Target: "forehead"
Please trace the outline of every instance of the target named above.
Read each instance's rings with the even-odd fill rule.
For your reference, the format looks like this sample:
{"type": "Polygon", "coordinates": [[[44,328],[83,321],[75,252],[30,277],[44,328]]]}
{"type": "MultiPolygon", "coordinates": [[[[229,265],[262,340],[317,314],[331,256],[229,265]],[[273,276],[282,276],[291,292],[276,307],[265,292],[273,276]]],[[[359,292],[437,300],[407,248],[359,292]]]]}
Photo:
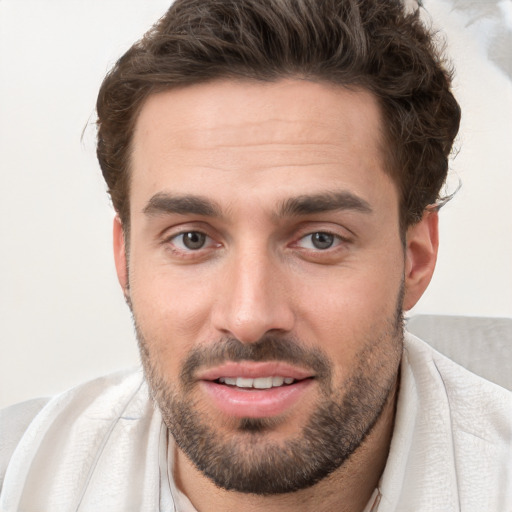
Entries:
{"type": "Polygon", "coordinates": [[[330,188],[347,189],[363,197],[379,194],[379,188],[395,189],[384,171],[384,160],[381,142],[382,120],[376,98],[368,91],[347,89],[339,86],[302,80],[283,80],[279,82],[220,81],[161,92],[149,97],[140,112],[133,139],[131,193],[132,210],[142,211],[145,202],[155,193],[215,193],[221,201],[233,202],[242,193],[247,200],[259,193],[269,200],[308,193],[315,187],[322,191],[330,188]]]}
{"type": "Polygon", "coordinates": [[[271,141],[277,136],[288,137],[290,142],[305,143],[319,143],[332,141],[336,138],[354,141],[364,133],[364,143],[379,143],[381,130],[380,109],[373,94],[364,90],[349,90],[340,86],[303,80],[283,80],[278,82],[244,81],[218,81],[165,91],[151,95],[142,108],[135,129],[135,149],[149,142],[159,143],[162,150],[168,142],[167,148],[211,149],[230,140],[238,144],[254,145],[271,141]],[[153,132],[149,141],[148,131],[153,132]]]}

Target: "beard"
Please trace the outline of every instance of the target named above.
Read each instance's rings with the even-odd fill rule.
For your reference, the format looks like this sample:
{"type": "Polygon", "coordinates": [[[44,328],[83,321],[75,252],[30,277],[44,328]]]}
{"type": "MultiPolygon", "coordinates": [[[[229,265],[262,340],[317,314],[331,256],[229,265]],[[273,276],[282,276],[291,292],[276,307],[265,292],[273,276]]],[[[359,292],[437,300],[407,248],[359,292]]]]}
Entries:
{"type": "Polygon", "coordinates": [[[141,357],[151,394],[160,409],[164,421],[180,449],[197,468],[220,488],[259,495],[269,495],[293,492],[312,486],[342,466],[364,441],[378,420],[397,379],[403,344],[403,319],[400,294],[395,316],[386,320],[378,333],[370,339],[359,340],[361,348],[350,377],[335,387],[333,381],[334,366],[321,349],[309,349],[298,340],[289,336],[266,336],[255,343],[245,344],[233,338],[224,338],[210,345],[193,349],[183,362],[178,385],[170,385],[160,368],[157,357],[151,353],[151,341],[146,339],[135,321],[141,357]],[[268,438],[281,420],[270,418],[242,418],[235,420],[229,433],[223,431],[211,420],[193,397],[198,382],[193,378],[199,368],[222,363],[228,361],[283,361],[313,370],[320,395],[311,414],[296,436],[279,442],[268,438]]]}

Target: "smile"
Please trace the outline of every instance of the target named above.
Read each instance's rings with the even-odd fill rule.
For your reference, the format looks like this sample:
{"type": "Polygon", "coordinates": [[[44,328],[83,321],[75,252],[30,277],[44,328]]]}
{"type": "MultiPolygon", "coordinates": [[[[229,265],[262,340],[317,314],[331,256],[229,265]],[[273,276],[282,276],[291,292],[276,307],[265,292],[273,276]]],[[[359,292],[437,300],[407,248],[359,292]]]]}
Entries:
{"type": "Polygon", "coordinates": [[[293,384],[297,380],[291,377],[274,376],[272,377],[244,378],[245,377],[222,377],[218,379],[218,383],[239,388],[269,389],[293,384]]]}

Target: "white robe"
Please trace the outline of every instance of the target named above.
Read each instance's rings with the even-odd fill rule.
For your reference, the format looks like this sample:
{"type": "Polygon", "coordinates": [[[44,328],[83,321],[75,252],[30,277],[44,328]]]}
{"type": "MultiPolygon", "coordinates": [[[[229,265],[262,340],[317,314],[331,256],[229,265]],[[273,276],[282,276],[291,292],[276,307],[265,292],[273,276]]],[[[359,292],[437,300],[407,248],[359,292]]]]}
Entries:
{"type": "MultiPolygon", "coordinates": [[[[71,390],[49,401],[30,424],[9,461],[0,498],[0,512],[99,512],[152,512],[159,511],[196,512],[190,502],[174,485],[167,454],[173,454],[173,446],[159,413],[150,400],[141,370],[100,378],[71,390]]],[[[384,512],[512,512],[512,393],[471,374],[407,333],[401,371],[401,379],[395,426],[387,464],[375,494],[366,510],[384,512]],[[373,507],[377,495],[378,508],[373,507]]]]}

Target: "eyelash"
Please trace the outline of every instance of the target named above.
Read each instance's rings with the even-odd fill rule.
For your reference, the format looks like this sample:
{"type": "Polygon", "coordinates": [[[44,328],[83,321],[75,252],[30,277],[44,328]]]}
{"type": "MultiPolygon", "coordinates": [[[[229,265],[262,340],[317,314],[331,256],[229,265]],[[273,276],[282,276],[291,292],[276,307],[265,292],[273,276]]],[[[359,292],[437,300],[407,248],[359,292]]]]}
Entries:
{"type": "Polygon", "coordinates": [[[196,256],[207,248],[206,246],[213,245],[220,247],[221,244],[215,243],[213,238],[203,231],[196,229],[192,229],[188,230],[184,230],[178,233],[174,233],[163,240],[163,244],[171,248],[172,251],[181,255],[192,257],[196,256]],[[197,234],[204,237],[204,243],[196,249],[193,249],[185,245],[183,237],[189,234],[197,234]],[[177,242],[175,241],[181,238],[181,242],[177,242]],[[177,246],[177,243],[182,246],[181,247],[177,246]]]}
{"type": "MultiPolygon", "coordinates": [[[[201,255],[204,256],[206,251],[210,248],[221,247],[221,243],[215,243],[214,239],[202,230],[196,229],[191,229],[175,233],[165,238],[162,242],[168,247],[170,247],[171,251],[181,257],[190,258],[196,258],[201,255]],[[183,236],[194,234],[204,238],[204,240],[201,246],[196,248],[186,247],[183,236]],[[181,242],[177,242],[181,238],[181,242]]],[[[317,230],[304,233],[293,242],[290,247],[302,249],[306,253],[320,255],[324,254],[327,255],[339,250],[340,246],[350,243],[349,239],[338,234],[327,230],[317,230]],[[314,247],[315,243],[313,240],[314,235],[320,235],[332,238],[331,244],[323,248],[318,247],[314,247]],[[309,238],[311,247],[301,247],[301,243],[309,238]]]]}
{"type": "Polygon", "coordinates": [[[315,245],[313,238],[316,235],[321,235],[325,236],[332,237],[332,243],[326,247],[322,248],[318,247],[308,248],[304,247],[305,250],[309,250],[315,252],[326,252],[332,249],[336,249],[340,245],[344,243],[348,243],[348,239],[343,237],[338,234],[329,231],[323,230],[316,231],[310,232],[300,237],[294,245],[299,245],[299,242],[303,241],[310,238],[311,242],[311,245],[315,245]]]}

